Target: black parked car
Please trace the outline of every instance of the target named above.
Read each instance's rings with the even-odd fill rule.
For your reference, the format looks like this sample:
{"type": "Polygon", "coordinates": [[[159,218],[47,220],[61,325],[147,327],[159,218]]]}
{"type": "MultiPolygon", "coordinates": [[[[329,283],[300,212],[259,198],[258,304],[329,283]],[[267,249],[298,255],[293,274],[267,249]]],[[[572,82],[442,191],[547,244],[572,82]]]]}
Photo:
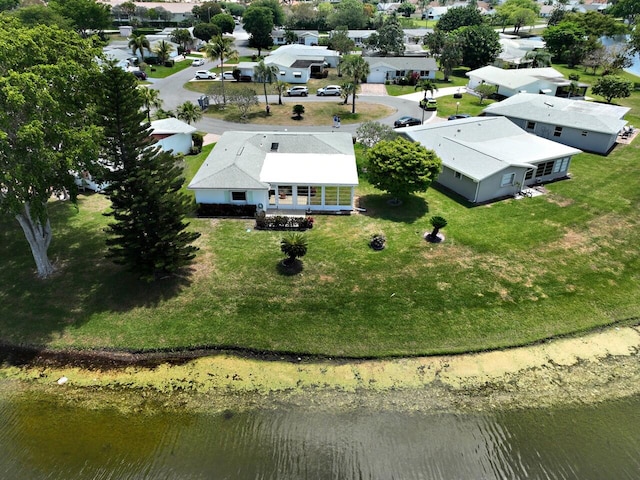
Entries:
{"type": "Polygon", "coordinates": [[[132,71],[133,75],[137,77],[140,80],[146,80],[147,78],[147,76],[145,72],[138,70],[136,71],[132,71]]]}
{"type": "Polygon", "coordinates": [[[403,116],[395,121],[394,123],[394,127],[397,128],[417,125],[421,125],[421,120],[417,118],[408,116],[403,116]]]}
{"type": "Polygon", "coordinates": [[[462,113],[458,114],[450,115],[448,118],[448,120],[455,120],[460,119],[469,118],[472,116],[469,114],[462,113]]]}

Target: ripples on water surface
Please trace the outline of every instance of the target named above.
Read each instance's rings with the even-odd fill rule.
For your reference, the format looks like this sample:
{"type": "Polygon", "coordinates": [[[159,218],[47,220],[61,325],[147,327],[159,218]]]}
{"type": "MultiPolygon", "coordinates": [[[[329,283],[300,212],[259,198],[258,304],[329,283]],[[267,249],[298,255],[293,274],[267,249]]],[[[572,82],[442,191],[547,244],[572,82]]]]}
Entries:
{"type": "Polygon", "coordinates": [[[0,480],[55,479],[248,479],[255,480],[472,479],[640,479],[640,399],[581,408],[498,412],[491,414],[435,414],[359,411],[343,412],[309,412],[302,409],[255,411],[222,415],[160,413],[152,415],[123,414],[112,411],[91,411],[60,406],[53,401],[23,399],[0,400],[0,480]]]}

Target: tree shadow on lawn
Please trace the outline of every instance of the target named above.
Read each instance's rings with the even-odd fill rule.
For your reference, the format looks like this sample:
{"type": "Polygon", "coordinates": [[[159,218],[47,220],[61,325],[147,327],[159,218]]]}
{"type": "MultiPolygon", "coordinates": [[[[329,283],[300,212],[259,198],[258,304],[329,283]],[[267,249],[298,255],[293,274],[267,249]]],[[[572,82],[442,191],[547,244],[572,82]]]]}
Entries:
{"type": "Polygon", "coordinates": [[[410,224],[415,222],[426,215],[429,211],[429,207],[427,202],[424,198],[413,195],[403,198],[401,204],[397,206],[393,206],[389,203],[393,198],[387,194],[370,194],[359,197],[358,202],[358,207],[366,210],[360,214],[375,218],[379,218],[396,222],[401,222],[410,224]]]}
{"type": "Polygon", "coordinates": [[[151,307],[176,296],[190,284],[190,272],[187,268],[182,274],[159,280],[153,283],[146,283],[106,258],[105,234],[102,230],[103,224],[92,223],[89,215],[85,224],[72,221],[78,213],[73,205],[67,202],[52,202],[49,207],[53,234],[49,255],[57,270],[50,278],[44,280],[37,278],[33,257],[23,233],[17,222],[10,219],[0,221],[0,263],[2,267],[0,278],[0,336],[9,343],[44,344],[69,327],[78,327],[86,323],[96,314],[107,312],[124,312],[140,307],[151,307]]]}

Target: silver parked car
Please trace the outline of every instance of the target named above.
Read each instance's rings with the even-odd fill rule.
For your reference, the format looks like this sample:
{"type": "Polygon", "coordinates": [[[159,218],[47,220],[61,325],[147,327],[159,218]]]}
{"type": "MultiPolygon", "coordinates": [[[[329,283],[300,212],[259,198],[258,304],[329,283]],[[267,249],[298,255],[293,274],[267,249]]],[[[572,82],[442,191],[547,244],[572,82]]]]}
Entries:
{"type": "Polygon", "coordinates": [[[308,88],[305,86],[294,86],[289,88],[286,92],[287,96],[299,96],[306,97],[308,94],[308,88]]]}
{"type": "Polygon", "coordinates": [[[317,91],[317,95],[320,96],[327,96],[331,95],[336,96],[340,96],[341,94],[341,87],[337,85],[329,85],[323,88],[319,88],[317,91]]]}

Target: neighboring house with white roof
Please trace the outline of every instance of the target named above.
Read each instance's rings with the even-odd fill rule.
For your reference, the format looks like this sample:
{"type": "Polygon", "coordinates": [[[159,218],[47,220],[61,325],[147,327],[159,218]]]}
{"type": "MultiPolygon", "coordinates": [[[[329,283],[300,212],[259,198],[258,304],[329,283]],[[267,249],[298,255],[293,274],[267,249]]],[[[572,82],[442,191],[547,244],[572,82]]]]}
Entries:
{"type": "Polygon", "coordinates": [[[546,43],[542,40],[521,39],[514,35],[500,34],[499,42],[502,50],[494,62],[494,66],[501,68],[521,68],[528,67],[533,61],[525,58],[528,53],[535,50],[545,48],[546,43]]]}
{"type": "MultiPolygon", "coordinates": [[[[469,78],[468,88],[472,90],[477,86],[483,83],[487,83],[496,86],[496,93],[505,97],[510,97],[518,93],[533,93],[551,96],[565,97],[569,96],[570,80],[564,78],[562,74],[553,68],[549,67],[539,68],[503,69],[493,66],[487,66],[465,73],[469,78]]],[[[577,92],[572,96],[583,97],[589,85],[579,83],[577,92]]]]}
{"type": "Polygon", "coordinates": [[[231,131],[223,134],[188,186],[194,192],[197,204],[222,204],[255,205],[257,210],[276,214],[278,210],[323,211],[353,211],[354,195],[358,180],[355,156],[351,134],[344,132],[309,133],[305,132],[259,132],[231,131]]]}
{"type": "MultiPolygon", "coordinates": [[[[320,33],[317,31],[299,30],[291,30],[296,36],[297,39],[296,43],[303,45],[310,46],[315,46],[319,45],[320,33]]],[[[277,28],[272,31],[271,35],[274,43],[274,45],[283,45],[287,44],[286,38],[286,34],[287,30],[278,28],[277,28]]]]}
{"type": "Polygon", "coordinates": [[[196,128],[176,118],[168,118],[157,120],[151,122],[151,131],[150,135],[155,139],[163,151],[172,151],[173,154],[188,154],[192,146],[192,134],[196,132],[196,128]]]}
{"type": "Polygon", "coordinates": [[[443,15],[447,13],[450,7],[444,6],[434,6],[427,9],[422,15],[422,19],[433,20],[439,20],[443,15]]]}
{"type": "Polygon", "coordinates": [[[528,185],[556,180],[567,176],[572,156],[578,154],[580,150],[529,134],[504,117],[475,117],[471,118],[404,128],[397,130],[400,134],[433,150],[442,159],[443,171],[435,181],[473,203],[482,203],[514,195],[528,185]]]}
{"type": "Polygon", "coordinates": [[[417,45],[423,44],[425,36],[430,33],[433,33],[433,29],[421,28],[414,29],[403,29],[403,36],[404,34],[403,40],[405,44],[419,44],[417,45]]]}
{"type": "Polygon", "coordinates": [[[376,30],[349,30],[347,34],[348,38],[354,41],[355,45],[358,47],[364,46],[365,42],[373,33],[377,33],[376,30]]]}
{"type": "Polygon", "coordinates": [[[421,79],[434,79],[438,68],[435,59],[431,57],[363,57],[365,61],[369,64],[370,72],[367,78],[367,83],[383,83],[407,76],[412,72],[418,72],[421,79]]]}
{"type": "Polygon", "coordinates": [[[521,93],[497,103],[489,105],[484,111],[485,115],[494,116],[498,115],[506,117],[525,131],[550,140],[592,152],[606,154],[615,144],[619,133],[628,122],[622,118],[630,111],[630,108],[580,100],[574,100],[562,98],[551,98],[541,95],[521,93]]]}
{"type": "MultiPolygon", "coordinates": [[[[266,65],[274,65],[278,67],[278,80],[295,84],[303,84],[307,83],[313,74],[322,72],[326,66],[333,67],[337,66],[339,59],[339,53],[324,47],[294,44],[282,46],[263,59],[266,65]]],[[[251,76],[255,81],[254,69],[257,65],[257,62],[241,62],[237,67],[242,75],[251,76]]]]}
{"type": "Polygon", "coordinates": [[[378,3],[375,9],[379,12],[389,14],[396,12],[401,3],[397,2],[393,2],[389,3],[378,3]]]}

